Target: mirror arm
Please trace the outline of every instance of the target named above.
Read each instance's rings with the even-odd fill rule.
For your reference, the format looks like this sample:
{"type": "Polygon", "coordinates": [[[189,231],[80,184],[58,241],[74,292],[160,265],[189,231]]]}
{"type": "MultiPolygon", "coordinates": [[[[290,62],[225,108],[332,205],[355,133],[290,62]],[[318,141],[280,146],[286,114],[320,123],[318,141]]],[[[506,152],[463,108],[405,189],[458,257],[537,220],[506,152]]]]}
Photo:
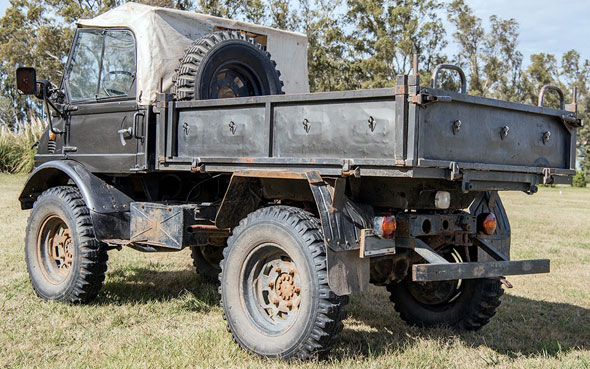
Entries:
{"type": "Polygon", "coordinates": [[[49,125],[50,131],[55,134],[63,134],[64,132],[63,130],[59,130],[54,128],[52,122],[52,115],[49,107],[53,108],[64,120],[65,118],[65,112],[61,110],[51,101],[49,99],[47,95],[45,89],[43,92],[43,97],[47,111],[48,115],[49,125]]]}

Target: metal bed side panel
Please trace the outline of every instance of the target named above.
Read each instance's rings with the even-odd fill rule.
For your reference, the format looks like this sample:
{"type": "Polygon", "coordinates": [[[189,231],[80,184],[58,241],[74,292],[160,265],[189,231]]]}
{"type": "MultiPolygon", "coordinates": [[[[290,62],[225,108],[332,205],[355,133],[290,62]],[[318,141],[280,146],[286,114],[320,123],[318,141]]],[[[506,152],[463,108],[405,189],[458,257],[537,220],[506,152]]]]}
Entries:
{"type": "Polygon", "coordinates": [[[418,158],[422,161],[449,161],[495,165],[565,169],[570,169],[572,136],[576,132],[564,124],[558,116],[514,109],[504,106],[454,100],[450,102],[432,104],[419,111],[419,133],[418,158]]]}
{"type": "Polygon", "coordinates": [[[395,113],[395,103],[393,98],[374,101],[348,101],[328,103],[310,103],[278,105],[274,107],[274,129],[273,133],[274,141],[273,155],[277,157],[299,159],[304,158],[314,159],[337,158],[354,160],[375,159],[389,160],[392,165],[395,159],[396,124],[395,113]]]}

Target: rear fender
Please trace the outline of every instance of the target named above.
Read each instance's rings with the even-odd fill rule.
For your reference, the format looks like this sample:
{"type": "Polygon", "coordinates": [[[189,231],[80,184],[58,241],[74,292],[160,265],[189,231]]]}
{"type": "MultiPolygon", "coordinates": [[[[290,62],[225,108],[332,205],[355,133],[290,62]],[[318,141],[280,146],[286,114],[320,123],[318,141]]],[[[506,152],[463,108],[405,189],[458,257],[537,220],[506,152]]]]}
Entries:
{"type": "MultiPolygon", "coordinates": [[[[361,233],[361,229],[368,227],[372,216],[372,209],[367,209],[349,200],[345,194],[346,178],[336,178],[332,184],[325,181],[318,172],[295,172],[260,170],[248,170],[234,173],[216,217],[216,226],[221,229],[235,227],[240,221],[263,204],[262,196],[265,191],[260,180],[271,178],[280,179],[286,181],[306,181],[318,211],[326,248],[328,276],[328,283],[331,289],[338,295],[346,295],[364,290],[368,287],[370,268],[370,262],[368,258],[359,258],[361,233]]],[[[287,185],[284,190],[288,191],[287,185]]]]}

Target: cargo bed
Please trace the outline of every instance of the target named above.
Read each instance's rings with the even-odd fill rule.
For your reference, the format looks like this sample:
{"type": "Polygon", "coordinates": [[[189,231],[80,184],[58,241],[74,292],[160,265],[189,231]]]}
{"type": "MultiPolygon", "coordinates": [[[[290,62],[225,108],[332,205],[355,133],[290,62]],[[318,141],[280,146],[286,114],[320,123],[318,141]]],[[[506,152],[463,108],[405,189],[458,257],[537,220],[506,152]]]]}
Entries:
{"type": "Polygon", "coordinates": [[[443,90],[418,86],[407,82],[413,76],[401,76],[397,88],[306,94],[270,96],[204,101],[173,101],[169,95],[161,94],[156,108],[158,138],[165,138],[156,143],[157,160],[156,170],[185,170],[215,172],[233,172],[245,169],[317,170],[322,175],[342,175],[444,179],[461,181],[465,191],[515,189],[534,191],[538,183],[568,183],[575,167],[575,128],[579,123],[574,114],[565,110],[502,101],[443,90]]]}

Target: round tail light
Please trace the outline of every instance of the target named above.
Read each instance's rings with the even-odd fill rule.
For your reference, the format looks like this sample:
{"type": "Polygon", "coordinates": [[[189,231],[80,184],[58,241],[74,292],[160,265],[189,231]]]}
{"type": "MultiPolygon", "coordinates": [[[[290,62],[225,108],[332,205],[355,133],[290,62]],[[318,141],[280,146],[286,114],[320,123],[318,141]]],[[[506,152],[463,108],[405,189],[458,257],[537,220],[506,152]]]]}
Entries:
{"type": "Polygon", "coordinates": [[[492,213],[483,213],[478,216],[478,231],[485,233],[483,234],[491,235],[495,232],[497,227],[497,223],[495,215],[492,213]]]}
{"type": "Polygon", "coordinates": [[[384,215],[386,216],[374,217],[373,228],[374,233],[380,237],[384,238],[389,239],[394,237],[397,226],[396,219],[394,215],[384,215]]]}

